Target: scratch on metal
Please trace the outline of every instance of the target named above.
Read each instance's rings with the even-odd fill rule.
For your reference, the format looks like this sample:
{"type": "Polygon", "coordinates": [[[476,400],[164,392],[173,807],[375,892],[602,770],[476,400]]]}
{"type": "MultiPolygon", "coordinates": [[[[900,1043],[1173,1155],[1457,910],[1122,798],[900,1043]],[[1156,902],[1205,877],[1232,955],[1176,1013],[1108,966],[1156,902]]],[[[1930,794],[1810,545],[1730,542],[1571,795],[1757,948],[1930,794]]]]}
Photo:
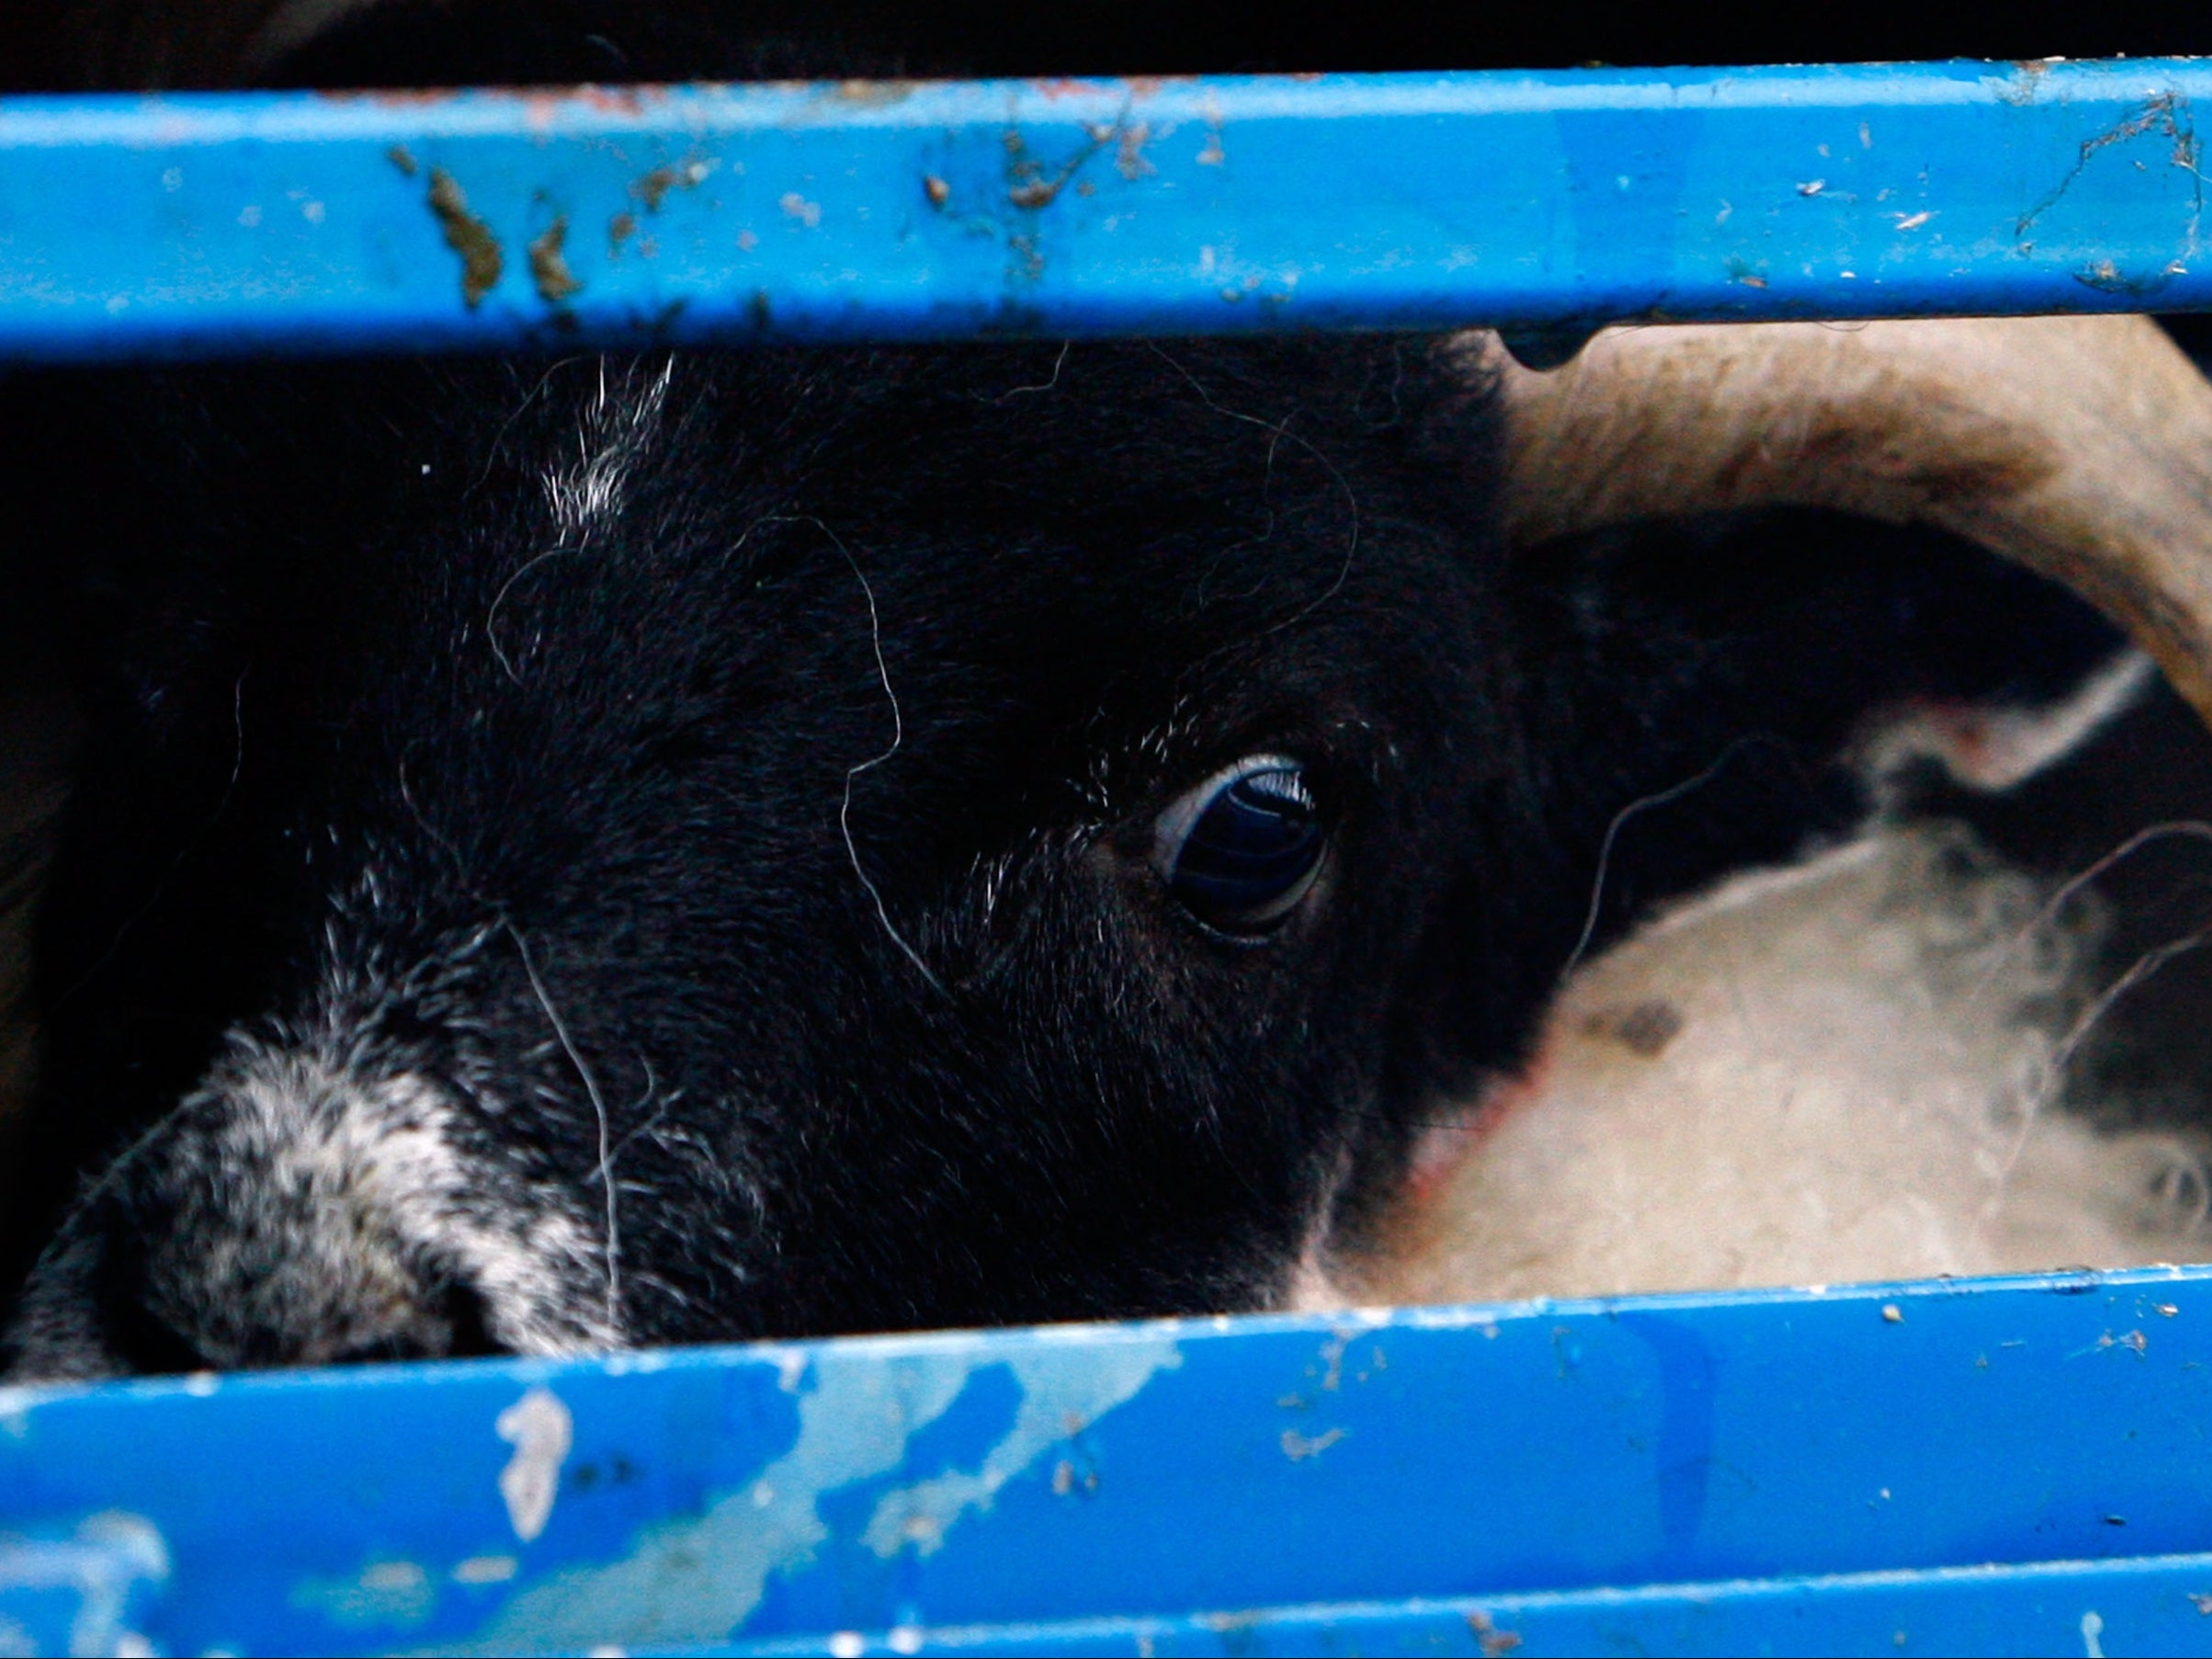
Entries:
{"type": "Polygon", "coordinates": [[[2014,240],[2024,240],[2035,222],[2070,190],[2099,152],[2112,145],[2158,131],[2173,139],[2171,164],[2189,173],[2194,186],[2186,257],[2197,252],[2202,212],[2204,176],[2199,165],[2200,148],[2187,98],[2172,90],[2151,95],[2138,114],[2080,142],[2077,159],[2066,174],[2049,191],[2015,222],[2014,240]]]}

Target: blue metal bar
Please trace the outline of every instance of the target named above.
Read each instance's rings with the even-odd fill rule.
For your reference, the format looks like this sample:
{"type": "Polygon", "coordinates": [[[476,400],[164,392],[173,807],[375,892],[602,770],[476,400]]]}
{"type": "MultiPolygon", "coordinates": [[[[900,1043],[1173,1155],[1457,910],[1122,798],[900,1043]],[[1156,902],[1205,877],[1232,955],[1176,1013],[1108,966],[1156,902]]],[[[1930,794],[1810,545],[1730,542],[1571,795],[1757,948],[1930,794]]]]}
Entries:
{"type": "Polygon", "coordinates": [[[622,1356],[141,1382],[0,1397],[0,1616],[51,1647],[83,1608],[24,1588],[58,1549],[106,1547],[115,1559],[85,1577],[160,1652],[582,1651],[596,1647],[769,1650],[1297,1650],[1325,1631],[1364,1645],[1586,1652],[1591,1644],[1898,1650],[1957,1642],[2080,1653],[2087,1629],[2115,1653],[2205,1645],[2212,1627],[2212,1269],[1407,1312],[1367,1318],[1250,1318],[921,1335],[622,1356]]]}
{"type": "Polygon", "coordinates": [[[0,356],[57,359],[180,353],[512,347],[591,342],[897,339],[1493,324],[1538,329],[1634,318],[1847,317],[2212,307],[2195,105],[2212,94],[2212,64],[2142,62],[1107,82],[827,85],[512,93],[0,100],[0,356]]]}

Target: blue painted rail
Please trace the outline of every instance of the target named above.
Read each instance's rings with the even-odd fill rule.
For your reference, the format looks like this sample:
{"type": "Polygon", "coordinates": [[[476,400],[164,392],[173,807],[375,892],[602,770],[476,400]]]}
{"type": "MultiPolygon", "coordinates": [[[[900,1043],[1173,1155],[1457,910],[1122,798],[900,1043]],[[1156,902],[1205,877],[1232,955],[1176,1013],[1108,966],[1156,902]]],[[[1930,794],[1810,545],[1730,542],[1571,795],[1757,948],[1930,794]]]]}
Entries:
{"type": "Polygon", "coordinates": [[[1395,1312],[1368,1318],[1259,1318],[895,1337],[544,1362],[479,1362],[306,1375],[161,1381],[0,1399],[0,1565],[1,1642],[49,1651],[271,1652],[520,1651],[1314,1653],[1952,1652],[2206,1652],[2212,1638],[2212,1269],[1972,1283],[1395,1312]]]}
{"type": "MultiPolygon", "coordinates": [[[[1447,1652],[2206,1652],[2212,1634],[2212,1270],[1913,1287],[886,1338],[543,1363],[509,1361],[0,1392],[0,1651],[1447,1652]]],[[[56,360],[290,351],[1492,324],[1567,332],[1604,321],[2208,308],[2197,108],[2212,66],[2139,62],[972,85],[864,85],[394,97],[0,100],[0,358],[56,360]]]]}
{"type": "Polygon", "coordinates": [[[2212,98],[2212,63],[2150,62],[993,84],[868,84],[391,96],[0,101],[0,356],[59,358],[276,350],[380,350],[625,341],[902,339],[1470,324],[1565,328],[1628,318],[1837,317],[2212,306],[2197,108],[2212,98]]]}

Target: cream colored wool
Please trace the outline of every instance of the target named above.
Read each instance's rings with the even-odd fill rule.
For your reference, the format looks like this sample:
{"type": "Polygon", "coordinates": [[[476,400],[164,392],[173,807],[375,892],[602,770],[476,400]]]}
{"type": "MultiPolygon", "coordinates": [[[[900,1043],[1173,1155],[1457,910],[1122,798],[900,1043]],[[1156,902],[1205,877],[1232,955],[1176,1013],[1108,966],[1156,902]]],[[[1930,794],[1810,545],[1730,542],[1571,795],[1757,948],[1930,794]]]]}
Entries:
{"type": "Polygon", "coordinates": [[[1336,1262],[1327,1287],[1309,1277],[1299,1301],[1421,1301],[1848,1281],[2212,1257],[2201,1148],[2172,1133],[2100,1134],[2058,1107],[2054,1062],[2094,1001],[2087,970],[2093,911],[2077,896],[2047,919],[2048,889],[1979,855],[1961,830],[1880,830],[1796,867],[1741,878],[1670,913],[1578,973],[1564,989],[1533,1066],[1427,1134],[1411,1187],[1368,1256],[1336,1262]]]}

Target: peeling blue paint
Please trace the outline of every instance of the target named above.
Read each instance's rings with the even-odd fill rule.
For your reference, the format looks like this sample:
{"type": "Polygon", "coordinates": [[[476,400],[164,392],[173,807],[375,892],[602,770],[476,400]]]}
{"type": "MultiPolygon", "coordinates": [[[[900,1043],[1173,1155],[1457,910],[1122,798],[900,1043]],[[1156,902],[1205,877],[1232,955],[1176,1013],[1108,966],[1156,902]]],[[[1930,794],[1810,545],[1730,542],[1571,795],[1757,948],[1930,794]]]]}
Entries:
{"type": "Polygon", "coordinates": [[[70,1528],[0,1533],[0,1652],[14,1653],[117,1654],[153,1651],[142,1628],[152,1603],[172,1571],[171,1554],[159,1528],[142,1516],[119,1509],[91,1513],[70,1528]]]}
{"type": "Polygon", "coordinates": [[[1156,1373],[1180,1363],[1177,1347],[1170,1337],[1095,1346],[1042,1338],[1004,1352],[983,1341],[956,1355],[888,1356],[878,1365],[810,1369],[801,1384],[797,1442],[746,1483],[717,1499],[702,1515],[648,1527],[620,1562],[562,1571],[523,1592],[462,1651],[497,1653],[584,1649],[605,1642],[608,1629],[621,1630],[625,1645],[686,1645],[714,1641],[743,1627],[760,1604],[770,1579],[810,1565],[833,1534],[821,1511],[824,1496],[904,1467],[917,1438],[953,1408],[980,1373],[1004,1366],[1019,1385],[1019,1404],[1013,1422],[975,1472],[940,1472],[883,1493],[870,1512],[857,1542],[881,1558],[910,1549],[925,1556],[940,1551],[965,1513],[989,1508],[1007,1481],[1031,1468],[1047,1450],[1131,1397],[1156,1373]]]}
{"type": "Polygon", "coordinates": [[[1481,1652],[1509,1631],[1527,1653],[1583,1650],[1597,1635],[1661,1651],[1753,1641],[1889,1648],[1888,1619],[1911,1608],[1910,1631],[2034,1649],[2074,1646],[2092,1610],[2109,1653],[2182,1645],[2212,1597],[2212,1268],[1980,1282],[927,1335],[663,1353],[120,1383],[19,1402],[25,1433],[0,1439],[0,1614],[53,1652],[88,1602],[42,1562],[62,1548],[113,1557],[82,1583],[124,1585],[123,1614],[85,1613],[169,1652],[846,1651],[1297,1651],[1316,1642],[1481,1652]],[[528,1437],[494,1427],[530,1399],[559,1402],[572,1428],[538,1532],[523,1540],[502,1477],[528,1437]],[[121,1513],[140,1542],[102,1542],[96,1527],[121,1513]]]}

